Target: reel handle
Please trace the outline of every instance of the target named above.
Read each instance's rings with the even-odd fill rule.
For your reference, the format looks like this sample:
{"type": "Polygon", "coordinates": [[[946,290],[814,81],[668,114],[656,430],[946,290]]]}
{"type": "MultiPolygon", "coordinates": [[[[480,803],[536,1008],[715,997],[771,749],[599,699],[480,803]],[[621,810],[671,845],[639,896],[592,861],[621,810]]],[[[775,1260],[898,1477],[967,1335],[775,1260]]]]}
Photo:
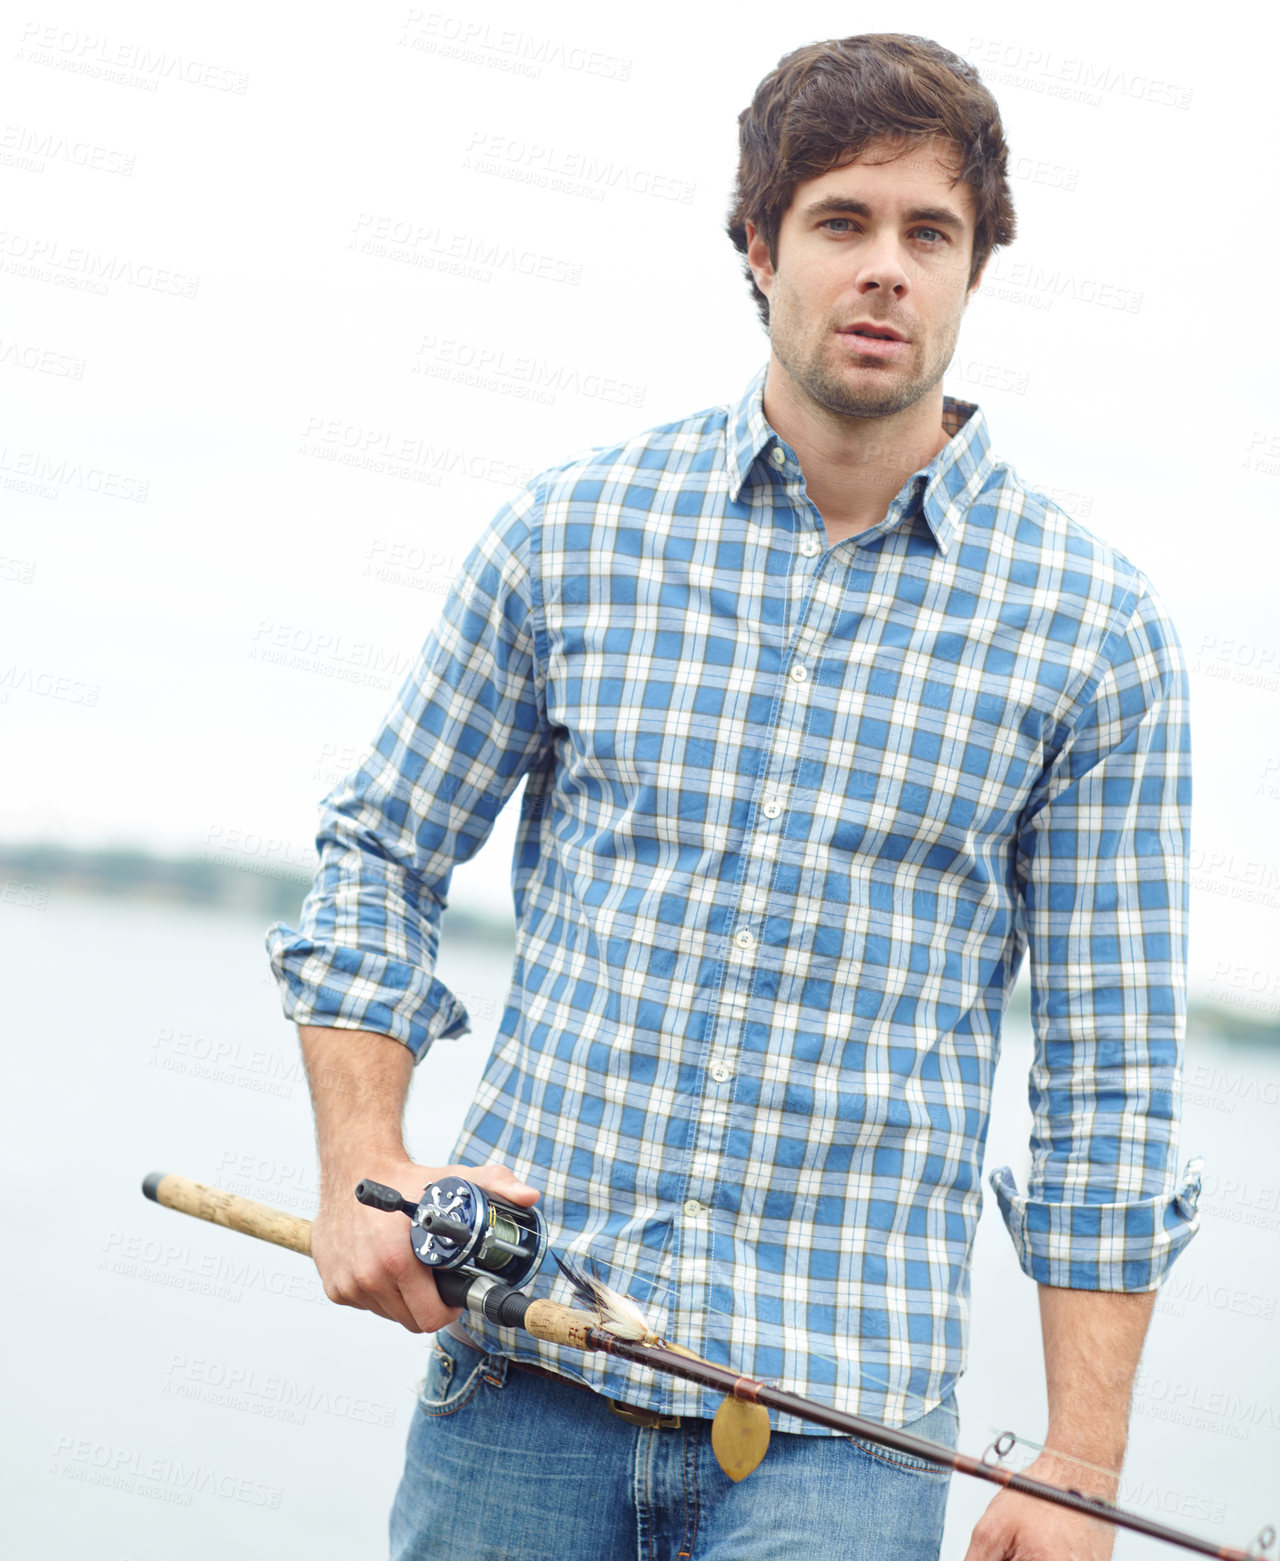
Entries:
{"type": "Polygon", "coordinates": [[[404,1199],[398,1191],[370,1179],[362,1179],[357,1185],[354,1191],[355,1198],[366,1206],[390,1213],[401,1212],[412,1218],[417,1211],[417,1204],[404,1199]]]}
{"type": "Polygon", "coordinates": [[[458,1244],[470,1241],[473,1235],[471,1227],[424,1206],[404,1199],[398,1191],[369,1179],[362,1179],[355,1189],[355,1197],[364,1205],[384,1212],[405,1214],[423,1230],[458,1244]]]}

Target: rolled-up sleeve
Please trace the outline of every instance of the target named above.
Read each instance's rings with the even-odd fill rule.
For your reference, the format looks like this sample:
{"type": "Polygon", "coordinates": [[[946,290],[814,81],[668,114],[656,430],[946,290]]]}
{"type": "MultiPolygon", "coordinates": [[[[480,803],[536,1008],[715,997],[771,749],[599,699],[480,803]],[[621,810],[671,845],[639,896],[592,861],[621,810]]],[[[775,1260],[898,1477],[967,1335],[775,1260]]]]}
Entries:
{"type": "Polygon", "coordinates": [[[1035,1055],[1028,1086],[1032,1113],[1031,1166],[1026,1193],[1019,1192],[1008,1166],[992,1172],[991,1182],[1024,1271],[1041,1283],[1076,1289],[1134,1291],[1153,1289],[1198,1228],[1199,1160],[1177,1170],[1181,1058],[1186,1006],[1187,873],[1191,791],[1186,669],[1175,630],[1149,586],[1140,577],[1066,723],[1055,752],[1022,816],[1017,859],[1031,965],[1035,1055]]]}
{"type": "Polygon", "coordinates": [[[317,845],[320,866],[295,928],[277,922],[267,932],[267,948],[287,1017],[300,1023],[378,1033],[402,1041],[420,1059],[434,1039],[465,1034],[470,1027],[464,1006],[435,976],[440,921],[453,868],[474,855],[491,831],[496,816],[548,743],[543,690],[537,663],[528,552],[538,492],[532,483],[500,512],[467,558],[434,628],[362,763],[324,799],[317,845]]]}

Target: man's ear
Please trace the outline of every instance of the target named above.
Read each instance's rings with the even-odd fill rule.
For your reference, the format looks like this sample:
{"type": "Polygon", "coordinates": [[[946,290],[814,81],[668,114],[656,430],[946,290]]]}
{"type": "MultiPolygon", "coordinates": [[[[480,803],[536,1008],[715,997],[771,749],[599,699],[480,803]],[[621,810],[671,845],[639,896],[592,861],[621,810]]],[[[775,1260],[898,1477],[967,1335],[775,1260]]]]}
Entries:
{"type": "Polygon", "coordinates": [[[990,260],[990,254],[980,268],[977,276],[970,285],[966,293],[966,304],[968,303],[981,284],[985,271],[990,260]]]}
{"type": "Polygon", "coordinates": [[[748,241],[747,246],[746,257],[757,286],[761,292],[768,298],[774,275],[774,267],[765,241],[754,223],[748,219],[745,223],[745,233],[748,241]]]}

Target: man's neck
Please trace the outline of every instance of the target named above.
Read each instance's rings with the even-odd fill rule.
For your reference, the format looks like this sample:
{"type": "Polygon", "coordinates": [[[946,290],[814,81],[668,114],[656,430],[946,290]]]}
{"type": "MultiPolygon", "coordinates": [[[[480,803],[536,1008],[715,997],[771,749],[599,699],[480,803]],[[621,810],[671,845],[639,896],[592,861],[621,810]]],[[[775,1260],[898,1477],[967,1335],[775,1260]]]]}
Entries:
{"type": "Polygon", "coordinates": [[[831,544],[880,523],[907,476],[929,463],[951,438],[943,424],[943,399],[940,385],[902,412],[878,418],[854,419],[829,412],[801,394],[775,360],[771,361],[764,390],[764,415],[771,426],[795,450],[803,472],[808,496],[822,515],[831,544]]]}

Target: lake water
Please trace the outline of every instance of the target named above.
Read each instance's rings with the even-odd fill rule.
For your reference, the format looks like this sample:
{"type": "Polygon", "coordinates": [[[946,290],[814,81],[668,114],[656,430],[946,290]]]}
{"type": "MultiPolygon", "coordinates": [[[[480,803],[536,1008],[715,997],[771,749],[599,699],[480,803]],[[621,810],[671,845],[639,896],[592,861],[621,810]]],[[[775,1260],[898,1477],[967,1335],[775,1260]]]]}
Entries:
{"type": "MultiPolygon", "coordinates": [[[[148,1170],[176,1171],[306,1216],[315,1210],[316,1180],[310,1109],[294,1038],[267,973],[259,918],[64,893],[52,888],[45,903],[2,905],[9,1065],[6,1202],[9,1255],[5,1514],[10,1554],[126,1561],[378,1558],[427,1342],[368,1315],[329,1305],[308,1260],[156,1207],[138,1189],[148,1170]]],[[[1189,1043],[1185,1151],[1206,1156],[1205,1223],[1163,1293],[1143,1364],[1123,1496],[1127,1504],[1225,1544],[1245,1546],[1266,1521],[1280,1521],[1280,1056],[1196,1033],[1189,1043]]],[[[960,1394],[962,1446],[977,1453],[1005,1427],[1034,1438],[1043,1431],[1043,1392],[1035,1287],[1020,1272],[990,1196],[975,1251],[973,1351],[960,1394]]],[[[440,973],[471,1008],[475,1034],[436,1046],[418,1070],[407,1116],[410,1149],[423,1162],[447,1156],[492,1039],[509,974],[500,950],[457,943],[446,947],[440,973]]],[[[1007,1028],[987,1163],[1026,1167],[1028,1029],[1020,1020],[1007,1028]]],[[[956,1477],[944,1556],[959,1561],[991,1488],[956,1477]]],[[[1174,1554],[1154,1542],[1121,1535],[1118,1557],[1174,1554]]]]}

